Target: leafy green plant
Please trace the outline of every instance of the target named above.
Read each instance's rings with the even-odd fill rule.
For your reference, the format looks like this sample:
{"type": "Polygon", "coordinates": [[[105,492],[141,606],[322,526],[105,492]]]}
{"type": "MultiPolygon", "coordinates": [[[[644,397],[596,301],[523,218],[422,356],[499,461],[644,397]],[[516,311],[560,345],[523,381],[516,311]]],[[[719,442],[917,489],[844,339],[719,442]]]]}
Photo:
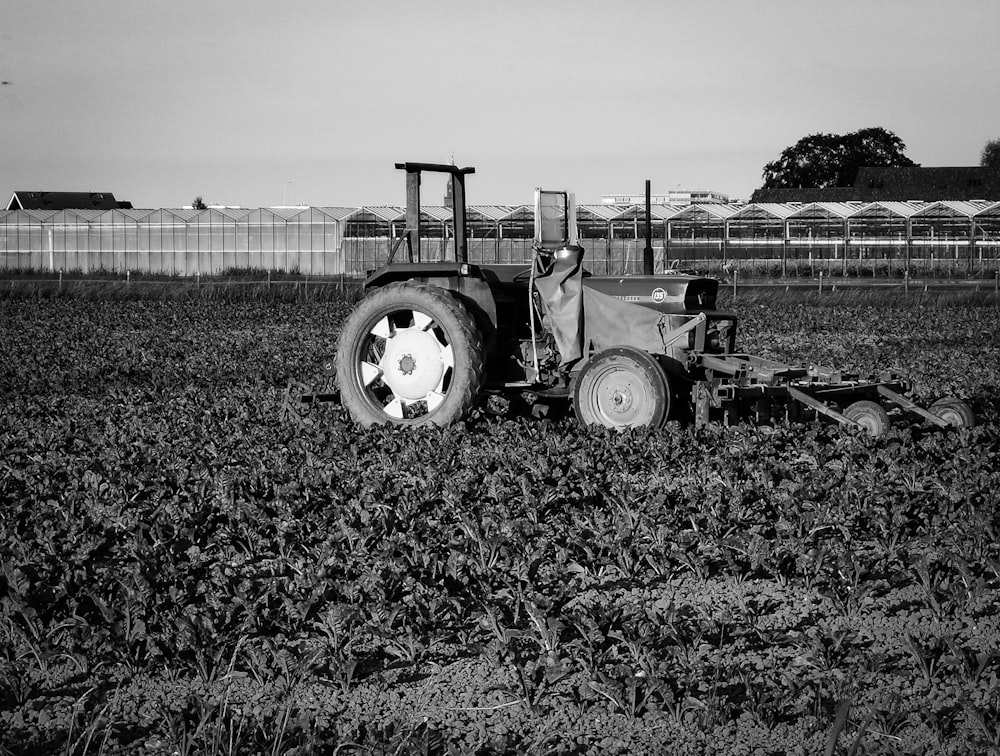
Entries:
{"type": "Polygon", "coordinates": [[[34,302],[0,301],[0,355],[0,499],[0,746],[16,753],[187,752],[223,753],[448,751],[605,750],[634,753],[822,752],[834,732],[841,701],[850,700],[833,752],[987,752],[996,746],[1000,563],[997,545],[999,352],[979,335],[1000,330],[997,304],[935,300],[736,300],[745,349],[777,357],[876,368],[895,362],[914,376],[918,397],[948,392],[969,398],[982,423],[957,433],[912,425],[875,440],[782,419],[772,425],[603,432],[564,420],[482,416],[458,428],[357,430],[336,406],[297,407],[286,387],[317,368],[315,356],[329,353],[346,303],[234,301],[92,301],[67,298],[34,302]]]}

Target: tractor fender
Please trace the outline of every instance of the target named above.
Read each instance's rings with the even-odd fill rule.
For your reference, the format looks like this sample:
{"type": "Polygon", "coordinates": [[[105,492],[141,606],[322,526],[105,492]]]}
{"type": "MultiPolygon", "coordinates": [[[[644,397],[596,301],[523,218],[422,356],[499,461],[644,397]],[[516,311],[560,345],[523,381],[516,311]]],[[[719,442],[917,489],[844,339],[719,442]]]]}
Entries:
{"type": "Polygon", "coordinates": [[[490,330],[495,331],[497,326],[497,309],[493,293],[477,265],[445,261],[438,263],[396,263],[384,266],[370,274],[363,283],[366,290],[396,282],[409,281],[423,282],[451,291],[469,307],[481,325],[488,323],[490,330]]]}
{"type": "Polygon", "coordinates": [[[497,308],[493,291],[484,279],[478,266],[451,262],[443,262],[438,264],[395,264],[383,267],[373,273],[365,280],[364,289],[369,290],[397,282],[410,281],[422,282],[451,292],[467,309],[473,317],[483,337],[488,356],[496,354],[497,308]]]}

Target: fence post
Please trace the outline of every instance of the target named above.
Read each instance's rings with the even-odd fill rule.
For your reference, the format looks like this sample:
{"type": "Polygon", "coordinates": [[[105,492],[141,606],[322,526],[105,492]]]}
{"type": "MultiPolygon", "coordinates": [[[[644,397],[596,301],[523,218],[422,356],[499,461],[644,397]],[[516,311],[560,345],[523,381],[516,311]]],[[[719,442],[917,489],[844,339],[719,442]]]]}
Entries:
{"type": "Polygon", "coordinates": [[[822,293],[823,289],[823,275],[824,275],[822,270],[820,270],[819,273],[819,280],[818,289],[819,293],[822,293]]]}
{"type": "Polygon", "coordinates": [[[785,278],[787,274],[786,268],[788,247],[790,243],[790,227],[788,221],[786,220],[783,225],[783,235],[781,247],[781,278],[785,278]]]}

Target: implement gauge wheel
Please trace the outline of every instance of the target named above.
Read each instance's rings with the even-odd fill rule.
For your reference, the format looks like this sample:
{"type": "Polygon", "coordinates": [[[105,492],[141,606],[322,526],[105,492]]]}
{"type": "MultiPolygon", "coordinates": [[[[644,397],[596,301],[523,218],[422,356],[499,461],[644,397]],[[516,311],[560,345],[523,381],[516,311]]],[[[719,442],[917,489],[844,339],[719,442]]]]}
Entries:
{"type": "Polygon", "coordinates": [[[482,387],[485,367],[485,350],[481,335],[466,308],[448,292],[438,287],[414,282],[390,284],[376,289],[358,304],[345,323],[339,338],[336,359],[337,380],[342,402],[356,422],[366,427],[376,424],[422,425],[431,423],[444,426],[462,419],[473,408],[482,387]]]}
{"type": "Polygon", "coordinates": [[[671,399],[667,376],[660,364],[646,352],[629,347],[614,347],[598,353],[585,364],[576,380],[573,394],[575,415],[582,424],[600,424],[608,427],[621,429],[634,426],[661,426],[669,415],[671,399]]]}
{"type": "Polygon", "coordinates": [[[928,410],[938,417],[946,421],[953,427],[973,427],[976,423],[976,417],[970,406],[965,402],[953,397],[949,397],[938,400],[928,410]]]}
{"type": "Polygon", "coordinates": [[[882,435],[890,428],[890,419],[885,409],[878,403],[867,400],[861,400],[849,405],[843,413],[846,417],[860,425],[869,436],[877,437],[882,435]]]}

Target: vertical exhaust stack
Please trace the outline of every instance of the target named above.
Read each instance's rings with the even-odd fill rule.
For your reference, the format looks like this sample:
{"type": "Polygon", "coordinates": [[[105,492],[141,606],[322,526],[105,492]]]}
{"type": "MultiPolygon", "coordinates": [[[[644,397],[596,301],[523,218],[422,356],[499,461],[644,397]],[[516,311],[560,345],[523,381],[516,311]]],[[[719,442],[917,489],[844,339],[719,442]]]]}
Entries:
{"type": "Polygon", "coordinates": [[[654,274],[654,266],[652,240],[651,199],[651,181],[647,179],[645,182],[645,245],[643,255],[643,275],[650,276],[654,274]]]}

